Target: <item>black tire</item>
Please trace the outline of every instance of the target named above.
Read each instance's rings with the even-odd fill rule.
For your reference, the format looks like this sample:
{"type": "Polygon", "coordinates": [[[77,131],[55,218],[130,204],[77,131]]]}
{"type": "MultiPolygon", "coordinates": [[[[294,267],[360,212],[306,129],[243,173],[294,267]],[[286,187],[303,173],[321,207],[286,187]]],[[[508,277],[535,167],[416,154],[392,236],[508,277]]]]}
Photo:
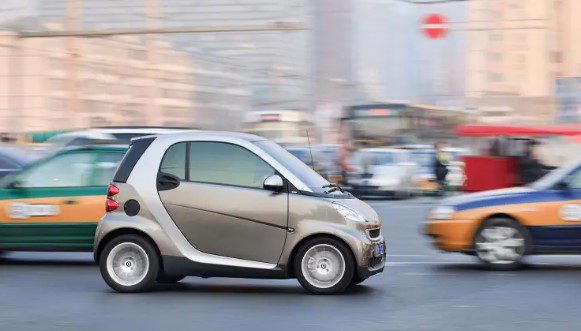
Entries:
{"type": "MultiPolygon", "coordinates": [[[[518,222],[512,219],[500,217],[501,218],[492,218],[484,221],[479,227],[474,237],[473,241],[474,253],[487,269],[500,271],[517,269],[523,266],[523,258],[530,252],[531,242],[531,238],[529,232],[518,222]],[[487,256],[486,250],[478,247],[483,247],[481,243],[491,242],[486,239],[484,234],[487,229],[491,229],[495,228],[512,229],[514,232],[512,238],[517,240],[515,242],[521,242],[523,246],[511,246],[511,257],[504,256],[499,258],[496,261],[487,256]]],[[[494,256],[496,254],[490,254],[494,256]]]]}
{"type": "Polygon", "coordinates": [[[353,278],[350,285],[353,286],[358,285],[365,281],[367,279],[365,278],[363,279],[357,276],[353,276],[355,277],[353,278]]]}
{"type": "Polygon", "coordinates": [[[181,275],[166,275],[162,273],[159,275],[158,276],[156,281],[159,283],[166,284],[173,284],[178,282],[184,279],[187,276],[181,275]]]}
{"type": "Polygon", "coordinates": [[[319,294],[323,295],[336,294],[343,292],[351,285],[355,275],[355,262],[351,250],[342,242],[336,239],[328,237],[317,237],[309,240],[303,244],[299,248],[293,262],[293,267],[297,278],[302,287],[314,294],[319,294]],[[305,255],[311,248],[319,245],[326,245],[331,246],[340,252],[343,259],[345,268],[343,274],[337,283],[329,287],[319,287],[310,283],[303,273],[302,266],[302,262],[305,255]]]}
{"type": "Polygon", "coordinates": [[[129,234],[131,235],[122,235],[113,239],[106,244],[99,258],[99,265],[102,276],[105,281],[110,287],[116,291],[124,293],[132,293],[148,291],[155,283],[157,276],[159,273],[159,257],[155,248],[150,241],[138,235],[129,234]],[[136,284],[126,285],[117,282],[109,273],[107,265],[108,258],[112,250],[119,245],[128,243],[137,245],[144,251],[147,256],[148,264],[149,265],[145,272],[145,277],[136,284]]]}

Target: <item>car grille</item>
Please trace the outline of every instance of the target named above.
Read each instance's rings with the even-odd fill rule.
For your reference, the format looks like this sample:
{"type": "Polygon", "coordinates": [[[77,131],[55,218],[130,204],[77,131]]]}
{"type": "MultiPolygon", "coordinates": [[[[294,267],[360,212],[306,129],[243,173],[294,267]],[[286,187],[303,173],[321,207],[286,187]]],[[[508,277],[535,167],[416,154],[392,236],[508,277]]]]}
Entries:
{"type": "Polygon", "coordinates": [[[368,234],[371,239],[376,239],[380,237],[381,233],[381,232],[380,228],[376,228],[374,229],[368,229],[368,234]]]}

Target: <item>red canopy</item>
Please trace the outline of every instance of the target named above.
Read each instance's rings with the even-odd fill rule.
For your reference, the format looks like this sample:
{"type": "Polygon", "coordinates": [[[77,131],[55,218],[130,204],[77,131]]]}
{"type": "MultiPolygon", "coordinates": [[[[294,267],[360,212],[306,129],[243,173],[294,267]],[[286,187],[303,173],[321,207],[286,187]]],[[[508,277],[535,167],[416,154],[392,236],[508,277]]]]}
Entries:
{"type": "Polygon", "coordinates": [[[456,134],[460,136],[532,136],[534,137],[556,135],[569,136],[574,136],[581,135],[581,125],[577,126],[577,125],[568,127],[562,126],[533,126],[529,127],[521,126],[499,126],[477,125],[462,125],[455,128],[456,134]]]}

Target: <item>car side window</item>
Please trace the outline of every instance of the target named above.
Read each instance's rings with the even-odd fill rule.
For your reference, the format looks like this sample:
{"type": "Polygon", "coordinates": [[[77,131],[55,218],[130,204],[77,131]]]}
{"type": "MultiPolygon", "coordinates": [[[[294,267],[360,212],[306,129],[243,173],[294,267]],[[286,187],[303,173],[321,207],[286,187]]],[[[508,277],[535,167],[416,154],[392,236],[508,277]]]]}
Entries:
{"type": "Polygon", "coordinates": [[[91,185],[98,186],[107,186],[112,180],[116,170],[120,162],[124,155],[122,152],[105,152],[103,153],[99,153],[93,176],[92,175],[91,181],[91,185]]]}
{"type": "Polygon", "coordinates": [[[26,170],[16,177],[19,187],[28,188],[57,187],[74,187],[89,186],[88,179],[91,172],[95,155],[91,153],[81,152],[83,153],[73,153],[61,154],[33,167],[26,170]]]}
{"type": "Polygon", "coordinates": [[[581,189],[581,168],[577,168],[574,172],[569,175],[570,180],[569,183],[569,187],[573,189],[581,189]]]}
{"type": "Polygon", "coordinates": [[[233,144],[214,142],[190,142],[189,165],[189,180],[199,182],[230,185],[254,188],[263,188],[263,183],[266,178],[276,173],[274,169],[258,156],[244,148],[233,144]]]}
{"type": "Polygon", "coordinates": [[[166,152],[163,158],[160,168],[160,172],[173,175],[177,177],[181,180],[186,180],[186,151],[187,143],[183,142],[171,146],[166,152]]]}

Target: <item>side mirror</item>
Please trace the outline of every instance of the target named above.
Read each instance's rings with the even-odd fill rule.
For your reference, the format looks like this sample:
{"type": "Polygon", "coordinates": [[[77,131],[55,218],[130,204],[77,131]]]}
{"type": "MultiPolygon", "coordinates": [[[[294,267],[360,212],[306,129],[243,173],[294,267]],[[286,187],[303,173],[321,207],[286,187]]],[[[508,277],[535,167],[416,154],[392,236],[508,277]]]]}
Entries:
{"type": "Polygon", "coordinates": [[[263,185],[264,189],[275,191],[279,191],[283,189],[284,187],[284,182],[282,178],[278,175],[271,175],[265,179],[263,185]]]}
{"type": "Polygon", "coordinates": [[[11,189],[17,189],[21,188],[22,184],[18,179],[16,179],[7,184],[6,188],[11,189]]]}

